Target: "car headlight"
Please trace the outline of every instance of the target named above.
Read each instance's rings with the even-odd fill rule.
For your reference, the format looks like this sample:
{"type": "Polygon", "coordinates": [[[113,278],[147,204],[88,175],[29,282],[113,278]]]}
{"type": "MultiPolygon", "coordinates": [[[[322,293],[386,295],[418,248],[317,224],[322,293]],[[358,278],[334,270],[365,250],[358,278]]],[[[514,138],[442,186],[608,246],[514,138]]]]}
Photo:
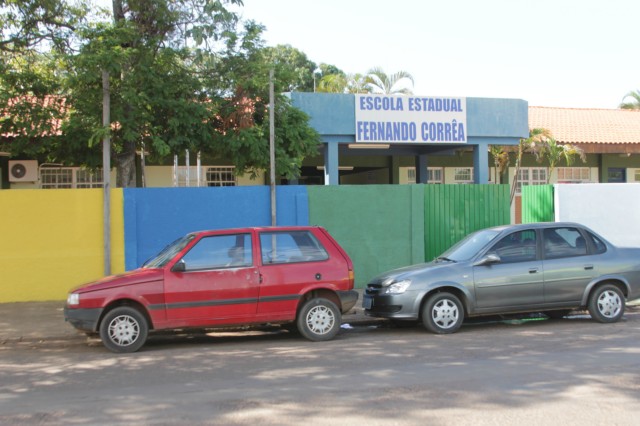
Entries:
{"type": "Polygon", "coordinates": [[[405,292],[410,285],[411,284],[411,280],[404,280],[397,282],[393,283],[386,288],[385,293],[388,294],[401,294],[405,292]]]}
{"type": "Polygon", "coordinates": [[[68,296],[67,300],[67,304],[70,305],[78,305],[80,302],[80,294],[78,293],[70,293],[68,296]]]}

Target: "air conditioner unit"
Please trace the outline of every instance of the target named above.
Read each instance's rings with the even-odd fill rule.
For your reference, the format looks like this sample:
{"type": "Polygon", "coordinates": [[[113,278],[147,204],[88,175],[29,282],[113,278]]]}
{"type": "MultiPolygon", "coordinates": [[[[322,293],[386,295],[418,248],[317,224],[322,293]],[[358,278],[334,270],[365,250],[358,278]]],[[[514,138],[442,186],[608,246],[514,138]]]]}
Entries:
{"type": "Polygon", "coordinates": [[[38,164],[37,160],[11,160],[8,162],[9,180],[11,182],[38,182],[38,164]]]}

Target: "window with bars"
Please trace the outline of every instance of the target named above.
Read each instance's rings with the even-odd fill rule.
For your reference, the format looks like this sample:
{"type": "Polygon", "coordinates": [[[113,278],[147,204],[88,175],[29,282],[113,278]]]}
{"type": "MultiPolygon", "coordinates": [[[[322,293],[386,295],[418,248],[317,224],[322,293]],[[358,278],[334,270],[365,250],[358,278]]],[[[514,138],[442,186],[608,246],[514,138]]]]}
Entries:
{"type": "Polygon", "coordinates": [[[561,167],[557,169],[558,177],[558,183],[586,183],[590,182],[590,168],[586,167],[561,167]]]}
{"type": "Polygon", "coordinates": [[[198,178],[198,167],[194,166],[179,166],[175,171],[175,176],[174,185],[179,187],[220,186],[237,186],[237,181],[234,173],[234,166],[204,166],[200,168],[200,175],[198,178]]]}
{"type": "Polygon", "coordinates": [[[427,169],[428,177],[428,183],[433,184],[441,184],[444,182],[443,178],[444,174],[443,172],[443,168],[439,168],[431,167],[427,169]]]}
{"type": "Polygon", "coordinates": [[[236,186],[237,182],[234,173],[234,166],[220,166],[216,167],[205,167],[205,178],[207,186],[236,186]]]}
{"type": "Polygon", "coordinates": [[[464,184],[473,183],[473,167],[466,167],[462,168],[454,168],[454,183],[459,184],[464,184]]]}
{"type": "MultiPolygon", "coordinates": [[[[428,184],[443,184],[443,168],[439,167],[427,167],[427,174],[428,184]]],[[[407,168],[408,184],[414,184],[417,182],[416,173],[416,168],[407,168]]]]}
{"type": "Polygon", "coordinates": [[[75,167],[41,167],[39,171],[40,186],[44,189],[81,188],[102,188],[102,170],[98,169],[91,171],[86,169],[75,167]]]}
{"type": "Polygon", "coordinates": [[[519,170],[518,181],[516,187],[516,192],[520,195],[522,186],[529,185],[542,185],[547,184],[547,169],[543,167],[530,167],[528,168],[522,168],[519,170]]]}

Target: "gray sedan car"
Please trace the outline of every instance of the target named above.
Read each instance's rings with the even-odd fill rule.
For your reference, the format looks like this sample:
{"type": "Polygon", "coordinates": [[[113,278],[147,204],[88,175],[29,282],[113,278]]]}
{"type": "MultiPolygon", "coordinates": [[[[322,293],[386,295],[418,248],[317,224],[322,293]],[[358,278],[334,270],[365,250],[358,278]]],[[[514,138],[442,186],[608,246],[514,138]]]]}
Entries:
{"type": "Polygon", "coordinates": [[[551,317],[561,317],[576,308],[587,308],[594,320],[604,323],[616,322],[624,315],[625,301],[640,298],[640,249],[616,247],[586,227],[575,223],[536,223],[488,228],[469,235],[432,262],[410,266],[383,273],[368,283],[363,298],[363,307],[367,315],[401,320],[421,320],[428,330],[441,334],[452,333],[458,330],[465,318],[486,315],[532,312],[542,312],[551,317]]]}

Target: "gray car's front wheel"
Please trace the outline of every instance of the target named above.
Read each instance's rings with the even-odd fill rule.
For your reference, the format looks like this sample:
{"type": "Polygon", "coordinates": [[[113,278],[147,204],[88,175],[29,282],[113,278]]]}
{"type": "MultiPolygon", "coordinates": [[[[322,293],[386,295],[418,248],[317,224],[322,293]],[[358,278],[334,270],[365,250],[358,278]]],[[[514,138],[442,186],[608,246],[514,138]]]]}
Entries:
{"type": "Polygon", "coordinates": [[[602,323],[611,323],[616,322],[623,316],[625,308],[625,299],[621,290],[616,286],[612,284],[608,284],[599,287],[592,293],[589,300],[588,309],[593,319],[602,323]]]}
{"type": "Polygon", "coordinates": [[[145,317],[140,311],[134,308],[126,306],[122,306],[113,309],[106,314],[100,324],[100,336],[105,347],[114,352],[119,353],[128,353],[137,351],[143,346],[147,338],[149,326],[145,317]]]}
{"type": "Polygon", "coordinates": [[[451,293],[447,292],[440,292],[430,296],[424,305],[422,312],[422,320],[424,325],[429,331],[439,334],[447,334],[456,332],[460,327],[464,319],[464,309],[458,297],[451,293]]]}

